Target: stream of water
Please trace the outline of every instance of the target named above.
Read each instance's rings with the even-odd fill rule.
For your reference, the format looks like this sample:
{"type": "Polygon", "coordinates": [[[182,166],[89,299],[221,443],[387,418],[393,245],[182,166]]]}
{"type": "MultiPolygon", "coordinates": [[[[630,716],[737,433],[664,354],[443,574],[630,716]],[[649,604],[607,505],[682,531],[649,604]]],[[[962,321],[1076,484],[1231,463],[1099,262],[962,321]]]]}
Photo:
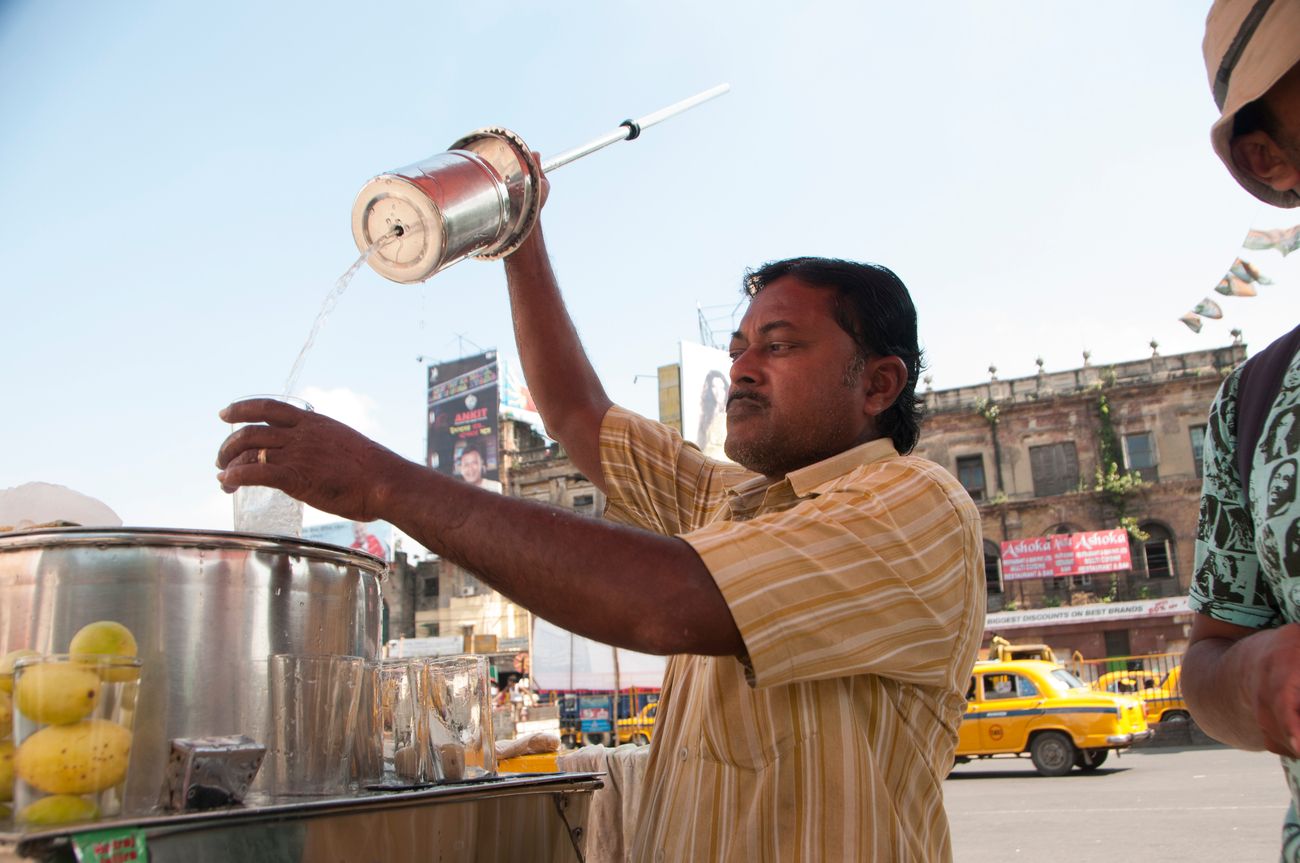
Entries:
{"type": "Polygon", "coordinates": [[[292,366],[284,385],[283,391],[286,395],[292,394],[297,384],[307,357],[325,321],[356,274],[369,258],[381,245],[398,235],[394,232],[389,232],[373,242],[338,279],[326,297],[314,321],[307,339],[292,366]]]}

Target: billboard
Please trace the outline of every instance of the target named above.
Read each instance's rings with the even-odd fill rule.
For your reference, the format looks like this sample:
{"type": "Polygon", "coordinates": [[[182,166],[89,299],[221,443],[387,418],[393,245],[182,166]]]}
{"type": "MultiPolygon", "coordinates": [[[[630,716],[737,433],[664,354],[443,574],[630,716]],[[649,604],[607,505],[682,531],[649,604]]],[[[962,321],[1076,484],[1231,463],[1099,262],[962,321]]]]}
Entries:
{"type": "Polygon", "coordinates": [[[495,350],[483,354],[428,366],[428,412],[427,463],[429,467],[450,476],[456,476],[488,490],[501,492],[498,425],[500,368],[495,350]]]}
{"type": "Polygon", "coordinates": [[[1191,613],[1188,596],[1161,599],[1092,604],[989,613],[986,617],[985,632],[998,632],[1010,629],[1054,625],[1123,620],[1148,619],[1191,613]]]}
{"type": "Polygon", "coordinates": [[[499,358],[499,416],[529,423],[537,432],[544,432],[543,424],[526,382],[518,366],[504,358],[499,358]]]}
{"type": "Polygon", "coordinates": [[[433,657],[458,655],[464,653],[464,637],[460,635],[452,636],[399,638],[388,642],[388,657],[402,658],[409,657],[433,657]]]}
{"type": "Polygon", "coordinates": [[[680,391],[681,395],[681,427],[684,438],[698,446],[705,455],[720,460],[728,461],[723,449],[726,433],[726,398],[730,383],[730,357],[725,350],[682,341],[680,345],[681,357],[680,391]]]}
{"type": "Polygon", "coordinates": [[[305,525],[302,530],[302,538],[363,551],[386,560],[391,560],[393,548],[393,529],[390,524],[380,521],[366,523],[351,521],[338,521],[315,525],[305,525]]]}
{"type": "Polygon", "coordinates": [[[1002,542],[1000,548],[1004,581],[1079,575],[1132,569],[1127,531],[1121,529],[1108,530],[1030,538],[1002,542]]]}
{"type": "Polygon", "coordinates": [[[612,647],[573,634],[533,615],[530,647],[533,683],[536,688],[548,690],[586,690],[609,691],[633,688],[662,688],[667,658],[612,647]]]}

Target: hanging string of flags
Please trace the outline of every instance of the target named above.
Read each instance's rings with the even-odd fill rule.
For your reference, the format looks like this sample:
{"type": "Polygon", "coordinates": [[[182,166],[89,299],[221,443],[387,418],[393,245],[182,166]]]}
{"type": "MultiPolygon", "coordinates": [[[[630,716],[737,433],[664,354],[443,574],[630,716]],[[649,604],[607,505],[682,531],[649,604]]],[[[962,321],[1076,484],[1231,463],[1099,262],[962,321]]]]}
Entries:
{"type": "Polygon", "coordinates": [[[1256,267],[1241,258],[1237,258],[1233,263],[1228,272],[1215,288],[1217,292],[1226,296],[1252,297],[1258,294],[1253,284],[1271,285],[1272,281],[1262,275],[1256,267]]]}
{"type": "MultiPolygon", "coordinates": [[[[1257,295],[1256,285],[1272,285],[1273,281],[1265,276],[1251,263],[1238,256],[1224,276],[1215,287],[1215,291],[1224,296],[1241,297],[1252,297],[1257,295]]],[[[1278,250],[1283,257],[1300,248],[1300,224],[1286,229],[1250,229],[1241,248],[1252,250],[1278,250]]],[[[1223,317],[1222,307],[1213,299],[1206,297],[1191,310],[1178,319],[1194,332],[1200,333],[1203,323],[1202,318],[1219,319],[1223,317]]]]}
{"type": "Polygon", "coordinates": [[[1243,248],[1257,250],[1277,249],[1284,257],[1290,253],[1300,248],[1300,225],[1284,229],[1250,230],[1243,244],[1243,248]]]}

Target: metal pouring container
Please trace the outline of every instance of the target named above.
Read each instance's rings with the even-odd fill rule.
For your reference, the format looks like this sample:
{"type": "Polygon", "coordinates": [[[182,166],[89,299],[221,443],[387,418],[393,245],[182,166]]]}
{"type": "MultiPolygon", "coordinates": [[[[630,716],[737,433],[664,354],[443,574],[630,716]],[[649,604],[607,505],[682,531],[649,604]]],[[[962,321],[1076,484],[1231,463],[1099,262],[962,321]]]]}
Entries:
{"type": "Polygon", "coordinates": [[[378,175],[362,186],[352,209],[352,232],[359,251],[365,253],[372,268],[386,279],[401,283],[417,283],[470,256],[489,261],[508,256],[521,245],[539,218],[541,176],[619,141],[636,139],[647,128],[730,91],[725,83],[640,118],[624,120],[617,128],[579,146],[541,160],[515,132],[499,127],[482,128],[454,142],[451,149],[409,166],[378,175]]]}
{"type": "Polygon", "coordinates": [[[352,211],[353,236],[361,252],[392,234],[373,251],[369,264],[381,275],[398,283],[417,283],[471,255],[488,261],[513,253],[539,218],[541,168],[533,153],[519,136],[504,128],[479,129],[455,142],[450,150],[414,164],[373,178],[360,190],[352,211]]]}
{"type": "Polygon", "coordinates": [[[268,658],[276,653],[353,655],[374,659],[380,648],[381,603],[378,583],[385,570],[384,561],[367,554],[323,543],[253,534],[141,528],[60,528],[0,535],[0,651],[29,647],[45,653],[64,652],[77,629],[96,620],[118,620],[134,633],[143,667],[124,811],[147,813],[158,800],[171,739],[243,733],[264,744],[270,739],[268,658]]]}

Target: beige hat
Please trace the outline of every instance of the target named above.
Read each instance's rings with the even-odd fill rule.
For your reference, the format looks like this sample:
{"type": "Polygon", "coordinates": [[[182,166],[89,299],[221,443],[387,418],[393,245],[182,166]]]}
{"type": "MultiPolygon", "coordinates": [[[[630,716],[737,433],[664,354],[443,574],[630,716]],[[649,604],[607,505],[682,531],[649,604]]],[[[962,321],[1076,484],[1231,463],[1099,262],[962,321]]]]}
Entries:
{"type": "Polygon", "coordinates": [[[1300,0],[1216,0],[1208,15],[1203,48],[1211,89],[1222,116],[1211,129],[1213,148],[1239,183],[1259,199],[1279,207],[1300,207],[1300,195],[1294,190],[1279,192],[1258,181],[1234,164],[1230,149],[1235,114],[1244,106],[1262,96],[1300,60],[1300,0]]]}

